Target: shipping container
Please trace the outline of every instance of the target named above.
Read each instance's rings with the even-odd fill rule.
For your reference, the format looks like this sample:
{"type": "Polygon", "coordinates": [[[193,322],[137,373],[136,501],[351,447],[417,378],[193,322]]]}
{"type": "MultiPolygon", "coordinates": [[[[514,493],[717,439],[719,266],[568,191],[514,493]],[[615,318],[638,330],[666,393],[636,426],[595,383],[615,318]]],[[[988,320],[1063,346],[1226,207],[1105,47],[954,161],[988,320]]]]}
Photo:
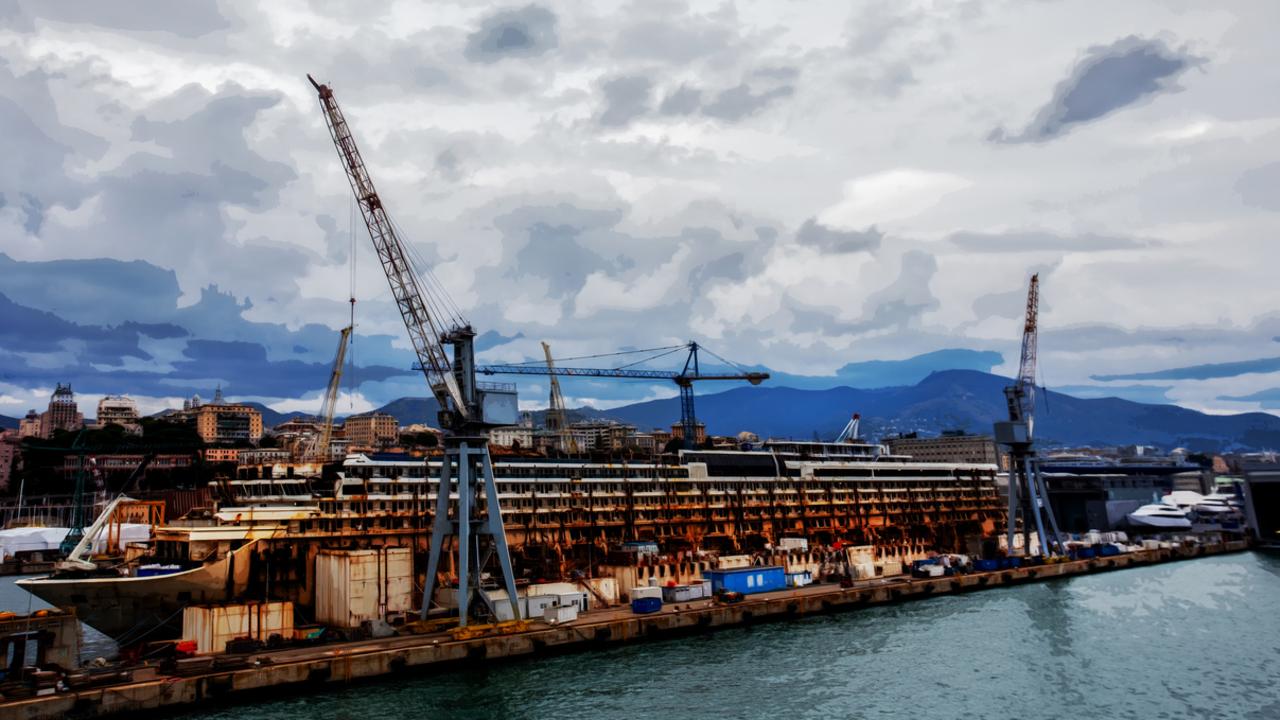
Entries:
{"type": "Polygon", "coordinates": [[[644,597],[631,600],[631,608],[634,614],[646,614],[660,611],[663,603],[660,597],[644,597]]]}
{"type": "Polygon", "coordinates": [[[195,642],[197,654],[224,653],[228,641],[244,638],[249,638],[266,643],[274,634],[286,639],[293,637],[293,604],[289,602],[267,602],[214,606],[189,606],[183,609],[182,640],[195,642]]]}
{"type": "Polygon", "coordinates": [[[545,609],[556,606],[559,602],[559,596],[555,595],[530,595],[525,600],[527,608],[526,617],[531,618],[538,618],[543,617],[545,609]]]}
{"type": "Polygon", "coordinates": [[[749,568],[710,570],[704,571],[704,576],[711,581],[713,592],[725,590],[749,594],[785,589],[786,581],[784,570],[781,566],[762,566],[749,568]]]}
{"type": "Polygon", "coordinates": [[[786,577],[787,585],[793,587],[804,587],[812,584],[812,574],[808,571],[800,571],[802,572],[787,573],[786,577]]]}
{"type": "Polygon", "coordinates": [[[320,550],[316,557],[315,608],[317,622],[333,627],[356,628],[364,621],[385,619],[389,614],[412,611],[413,569],[412,551],[408,548],[383,548],[362,550],[320,550]]]}
{"type": "Polygon", "coordinates": [[[705,598],[702,584],[695,584],[693,585],[677,585],[668,587],[662,589],[662,598],[664,602],[669,602],[673,603],[682,602],[689,602],[705,598]]]}
{"type": "Polygon", "coordinates": [[[549,624],[558,624],[566,622],[570,622],[577,619],[578,615],[578,610],[576,605],[556,605],[545,608],[542,616],[543,620],[549,624]]]}
{"type": "Polygon", "coordinates": [[[662,588],[654,586],[638,586],[633,588],[630,594],[631,600],[644,599],[657,599],[661,601],[663,594],[662,588]]]}

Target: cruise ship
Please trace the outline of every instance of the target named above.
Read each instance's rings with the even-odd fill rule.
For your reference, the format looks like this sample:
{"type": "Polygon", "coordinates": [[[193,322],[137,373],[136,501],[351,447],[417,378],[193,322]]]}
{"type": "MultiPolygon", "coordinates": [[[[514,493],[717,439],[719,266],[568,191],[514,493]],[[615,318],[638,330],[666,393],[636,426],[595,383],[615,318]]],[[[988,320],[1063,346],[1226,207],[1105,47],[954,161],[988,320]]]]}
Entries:
{"type": "MultiPolygon", "coordinates": [[[[814,551],[841,545],[873,546],[876,557],[909,561],[935,550],[965,552],[979,539],[992,536],[1005,515],[996,489],[996,465],[916,462],[869,444],[782,441],[743,451],[685,450],[676,455],[630,463],[495,455],[494,472],[517,577],[529,581],[605,576],[627,571],[617,549],[640,541],[658,547],[660,555],[630,562],[674,564],[676,574],[691,572],[688,557],[775,551],[783,538],[803,538],[814,551]]],[[[318,476],[237,478],[214,482],[214,505],[156,527],[151,544],[133,549],[127,561],[93,571],[77,570],[21,581],[21,586],[56,606],[74,606],[84,622],[121,641],[175,635],[186,605],[251,600],[290,600],[304,618],[314,606],[315,562],[319,550],[407,547],[414,551],[415,586],[422,587],[441,457],[355,454],[350,455],[327,483],[318,476]]]]}

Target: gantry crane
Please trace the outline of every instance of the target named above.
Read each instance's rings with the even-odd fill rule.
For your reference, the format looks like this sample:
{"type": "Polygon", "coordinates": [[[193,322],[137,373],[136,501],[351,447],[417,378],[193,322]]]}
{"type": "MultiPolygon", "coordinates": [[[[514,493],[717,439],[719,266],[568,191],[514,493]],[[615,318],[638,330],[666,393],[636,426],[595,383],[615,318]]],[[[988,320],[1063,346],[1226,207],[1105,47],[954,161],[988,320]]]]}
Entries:
{"type": "Polygon", "coordinates": [[[481,366],[477,371],[483,374],[545,375],[553,377],[566,376],[633,379],[659,379],[673,381],[679,387],[681,403],[681,425],[684,447],[689,450],[695,446],[696,428],[697,423],[693,390],[693,384],[698,381],[713,380],[741,380],[757,385],[770,377],[768,373],[745,371],[738,373],[721,373],[703,374],[700,369],[699,351],[705,349],[695,342],[690,342],[684,345],[664,347],[630,352],[637,353],[679,350],[683,348],[688,351],[683,369],[679,371],[668,371],[637,369],[629,367],[611,368],[579,368],[554,366],[550,361],[544,366],[529,364],[516,364],[481,366]]]}
{"type": "Polygon", "coordinates": [[[376,190],[332,89],[307,75],[316,91],[328,128],[426,380],[440,406],[440,426],[448,432],[436,500],[421,616],[425,618],[431,606],[447,538],[455,542],[454,568],[458,584],[457,600],[460,623],[465,626],[471,613],[483,618],[496,617],[496,611],[480,583],[489,562],[496,558],[514,618],[521,617],[485,431],[493,427],[516,424],[517,404],[514,389],[486,388],[477,385],[474,358],[474,331],[441,287],[435,287],[429,271],[401,239],[376,190]],[[456,506],[451,502],[451,485],[457,477],[456,506]],[[452,346],[452,360],[446,350],[445,345],[452,346]]]}
{"type": "Polygon", "coordinates": [[[320,411],[321,426],[317,435],[313,435],[303,446],[300,455],[303,460],[321,463],[330,460],[330,448],[334,418],[346,354],[353,328],[349,325],[340,331],[340,339],[333,364],[329,381],[320,411]]]}
{"type": "Polygon", "coordinates": [[[1033,523],[1037,531],[1042,555],[1048,557],[1053,550],[1062,551],[1055,515],[1049,503],[1047,489],[1035,458],[1034,439],[1035,380],[1037,364],[1039,283],[1037,274],[1033,274],[1029,283],[1018,375],[1013,385],[1004,388],[1009,420],[994,424],[996,442],[1009,447],[1009,467],[1007,532],[1008,550],[1012,554],[1019,518],[1022,522],[1025,551],[1030,552],[1029,532],[1033,523]],[[1047,536],[1046,528],[1053,534],[1047,536]]]}

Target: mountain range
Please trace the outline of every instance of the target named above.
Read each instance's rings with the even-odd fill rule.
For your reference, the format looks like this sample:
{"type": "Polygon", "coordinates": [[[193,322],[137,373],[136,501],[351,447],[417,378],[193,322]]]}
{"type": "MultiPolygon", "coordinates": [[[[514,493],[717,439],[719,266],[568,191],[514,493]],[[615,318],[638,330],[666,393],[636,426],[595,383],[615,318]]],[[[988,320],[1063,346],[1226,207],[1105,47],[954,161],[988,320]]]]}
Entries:
{"type": "MultiPolygon", "coordinates": [[[[1011,382],[1008,378],[971,369],[933,372],[915,384],[870,389],[843,387],[810,390],[785,387],[743,387],[697,397],[697,415],[712,434],[729,435],[748,429],[763,438],[834,439],[854,412],[862,415],[862,436],[875,439],[889,433],[919,431],[929,435],[952,429],[989,435],[993,424],[1008,414],[1002,389],[1011,382]]],[[[1084,399],[1052,391],[1037,392],[1036,431],[1040,443],[1052,446],[1105,446],[1143,444],[1169,448],[1180,446],[1196,452],[1246,451],[1280,447],[1280,418],[1266,413],[1211,415],[1172,405],[1140,403],[1117,398],[1084,399]]],[[[609,418],[637,426],[640,430],[669,426],[679,418],[679,398],[665,398],[603,410],[580,408],[570,412],[575,418],[609,418]]],[[[435,424],[436,402],[429,398],[401,398],[378,409],[396,416],[402,424],[420,422],[435,424]]]]}
{"type": "MultiPolygon", "coordinates": [[[[932,372],[916,383],[876,388],[841,387],[814,389],[775,386],[743,387],[697,397],[696,412],[711,434],[730,435],[747,429],[764,438],[834,439],[854,412],[862,414],[862,437],[876,439],[892,433],[918,431],[929,435],[952,429],[989,435],[993,423],[1006,417],[1003,389],[1011,380],[982,371],[958,369],[932,372]]],[[[1144,444],[1168,448],[1182,446],[1196,452],[1248,451],[1280,448],[1280,417],[1265,413],[1211,415],[1173,405],[1141,403],[1117,398],[1078,398],[1058,391],[1037,392],[1036,433],[1040,443],[1051,446],[1104,446],[1144,444]]],[[[568,410],[569,420],[610,419],[631,424],[640,429],[667,428],[680,417],[678,397],[631,404],[605,410],[585,407],[568,410]]],[[[437,425],[437,404],[432,397],[402,397],[377,409],[396,417],[402,425],[417,423],[437,425]]],[[[272,427],[293,418],[310,416],[301,412],[281,413],[259,403],[247,403],[262,412],[265,427],[272,427]]],[[[16,429],[19,419],[0,415],[0,428],[16,429]]],[[[535,422],[541,424],[545,410],[535,411],[535,422]]]]}

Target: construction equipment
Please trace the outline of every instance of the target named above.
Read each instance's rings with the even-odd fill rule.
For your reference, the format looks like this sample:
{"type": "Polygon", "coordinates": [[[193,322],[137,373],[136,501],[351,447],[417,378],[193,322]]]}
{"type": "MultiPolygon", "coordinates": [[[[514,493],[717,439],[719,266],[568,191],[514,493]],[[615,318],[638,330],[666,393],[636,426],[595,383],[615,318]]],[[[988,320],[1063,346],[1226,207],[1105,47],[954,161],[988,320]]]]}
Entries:
{"type": "Polygon", "coordinates": [[[460,625],[465,625],[471,612],[482,618],[497,616],[480,583],[489,561],[496,558],[514,617],[520,617],[514,578],[485,432],[490,428],[517,423],[518,408],[514,387],[482,386],[475,381],[474,340],[477,334],[424,264],[402,240],[376,189],[332,90],[307,75],[316,92],[334,144],[426,380],[440,406],[440,426],[448,432],[437,493],[422,612],[425,619],[432,602],[447,538],[456,542],[455,573],[458,579],[458,608],[460,625]],[[451,500],[451,486],[456,477],[456,507],[451,500]],[[452,360],[446,350],[445,345],[452,346],[452,360]]]}
{"type": "MultiPolygon", "coordinates": [[[[565,406],[558,379],[555,374],[550,374],[549,408],[546,415],[545,426],[548,431],[555,433],[557,449],[564,451],[577,452],[576,442],[568,432],[565,406]]],[[[545,342],[541,343],[544,351],[546,366],[550,373],[554,373],[555,367],[549,344],[545,342]]]]}
{"type": "MultiPolygon", "coordinates": [[[[485,375],[497,374],[565,376],[634,379],[660,379],[674,381],[680,390],[681,408],[680,422],[685,449],[692,449],[695,445],[697,420],[695,412],[693,388],[694,382],[708,380],[742,380],[757,385],[769,378],[769,374],[745,370],[739,373],[725,373],[703,374],[700,369],[699,352],[706,349],[692,341],[684,345],[645,349],[618,354],[661,352],[660,357],[675,350],[684,349],[688,351],[683,369],[678,372],[640,369],[625,366],[617,368],[586,368],[558,367],[549,361],[545,367],[532,364],[517,364],[482,366],[476,371],[485,375]]],[[[727,365],[734,365],[713,353],[706,351],[727,365]]]]}
{"type": "Polygon", "coordinates": [[[332,438],[333,422],[346,354],[353,328],[351,325],[340,330],[340,340],[336,353],[329,381],[320,411],[321,425],[318,434],[314,435],[303,445],[299,454],[302,460],[322,463],[330,460],[330,446],[332,438]]]}
{"type": "Polygon", "coordinates": [[[859,438],[860,414],[854,413],[849,421],[836,439],[836,443],[849,443],[856,442],[859,438]]]}
{"type": "Polygon", "coordinates": [[[61,542],[59,549],[62,555],[69,556],[79,545],[84,535],[88,508],[93,502],[86,497],[86,476],[90,466],[96,467],[96,460],[87,456],[84,447],[86,428],[81,428],[70,448],[77,453],[77,471],[72,503],[72,516],[68,533],[61,542]]]}
{"type": "Polygon", "coordinates": [[[1048,500],[1047,488],[1035,457],[1034,438],[1035,379],[1037,362],[1039,285],[1037,273],[1030,280],[1027,300],[1021,349],[1019,372],[1014,384],[1004,389],[1007,404],[1009,420],[995,423],[994,434],[997,442],[1009,448],[1009,469],[1007,531],[1008,550],[1012,555],[1019,519],[1021,519],[1025,551],[1030,552],[1030,528],[1035,524],[1042,556],[1049,557],[1055,549],[1060,554],[1063,550],[1054,514],[1048,500]],[[1052,532],[1051,536],[1046,535],[1046,528],[1052,532]]]}

